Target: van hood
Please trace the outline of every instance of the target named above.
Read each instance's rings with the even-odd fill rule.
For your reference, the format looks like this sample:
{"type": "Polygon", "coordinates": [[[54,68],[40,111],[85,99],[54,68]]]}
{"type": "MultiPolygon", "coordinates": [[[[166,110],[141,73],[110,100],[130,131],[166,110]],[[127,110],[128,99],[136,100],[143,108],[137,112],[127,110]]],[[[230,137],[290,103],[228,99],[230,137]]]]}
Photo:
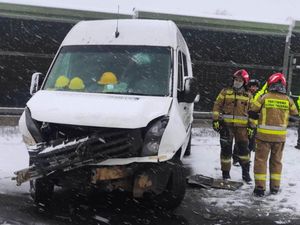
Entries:
{"type": "Polygon", "coordinates": [[[99,127],[124,128],[135,128],[146,127],[150,121],[160,116],[167,115],[172,101],[171,97],[136,96],[109,94],[84,93],[59,91],[52,91],[40,90],[29,101],[27,105],[31,112],[32,118],[38,121],[63,124],[88,126],[99,127]]]}

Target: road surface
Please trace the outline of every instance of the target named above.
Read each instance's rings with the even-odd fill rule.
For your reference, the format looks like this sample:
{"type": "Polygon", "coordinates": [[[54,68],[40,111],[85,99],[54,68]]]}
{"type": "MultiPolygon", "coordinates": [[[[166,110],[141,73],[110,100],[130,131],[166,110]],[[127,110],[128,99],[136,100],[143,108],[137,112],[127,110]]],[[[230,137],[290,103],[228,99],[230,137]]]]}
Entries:
{"type": "MultiPolygon", "coordinates": [[[[298,192],[300,181],[299,168],[300,152],[293,148],[296,136],[296,130],[289,130],[289,135],[286,147],[284,162],[286,161],[286,167],[284,171],[282,190],[277,196],[268,195],[262,199],[252,196],[253,185],[244,184],[239,190],[235,191],[212,189],[204,189],[188,186],[185,197],[181,205],[173,212],[164,210],[131,200],[129,196],[123,193],[99,194],[95,196],[83,196],[68,190],[59,190],[55,192],[53,204],[46,211],[39,207],[35,206],[30,197],[28,183],[18,187],[10,180],[12,171],[26,165],[28,159],[19,132],[6,128],[0,135],[1,158],[0,163],[0,197],[0,225],[17,224],[116,224],[132,225],[139,224],[183,225],[188,224],[193,225],[216,224],[262,224],[266,225],[277,224],[300,224],[300,207],[297,203],[300,197],[298,192]]],[[[220,179],[219,152],[218,135],[209,129],[195,129],[192,141],[192,154],[183,160],[187,175],[199,173],[220,179]]],[[[241,172],[239,167],[233,167],[231,175],[233,180],[241,181],[241,172]]]]}

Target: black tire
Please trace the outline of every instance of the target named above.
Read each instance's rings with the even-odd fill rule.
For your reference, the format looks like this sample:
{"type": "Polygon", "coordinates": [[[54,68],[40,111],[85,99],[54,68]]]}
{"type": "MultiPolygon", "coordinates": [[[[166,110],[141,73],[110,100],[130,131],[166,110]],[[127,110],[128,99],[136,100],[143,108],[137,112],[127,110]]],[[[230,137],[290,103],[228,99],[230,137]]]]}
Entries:
{"type": "Polygon", "coordinates": [[[168,182],[166,189],[163,193],[157,196],[156,195],[156,200],[155,202],[162,207],[166,209],[174,209],[178,207],[181,203],[185,195],[186,187],[186,181],[184,168],[181,162],[178,158],[178,160],[172,162],[172,164],[168,164],[171,166],[171,175],[168,182]]]}
{"type": "Polygon", "coordinates": [[[48,206],[51,202],[54,190],[54,183],[49,180],[45,178],[40,178],[29,182],[31,183],[30,184],[30,192],[31,196],[35,203],[36,204],[42,206],[48,206]]]}
{"type": "Polygon", "coordinates": [[[185,150],[184,156],[190,156],[191,154],[191,142],[192,134],[190,134],[190,135],[187,147],[186,148],[186,152],[185,150]]]}

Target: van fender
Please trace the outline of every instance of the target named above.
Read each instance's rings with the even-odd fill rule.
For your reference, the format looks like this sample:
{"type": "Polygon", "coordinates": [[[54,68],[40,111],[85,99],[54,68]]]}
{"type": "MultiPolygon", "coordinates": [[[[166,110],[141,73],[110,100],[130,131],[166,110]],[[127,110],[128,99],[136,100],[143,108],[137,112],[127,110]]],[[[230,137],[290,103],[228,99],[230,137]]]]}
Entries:
{"type": "Polygon", "coordinates": [[[36,141],[31,134],[28,128],[27,120],[26,119],[26,115],[25,111],[24,111],[21,116],[19,120],[19,129],[22,135],[23,140],[27,147],[31,146],[36,145],[37,142],[36,141]]]}
{"type": "MultiPolygon", "coordinates": [[[[189,130],[190,129],[186,130],[183,122],[181,117],[179,113],[179,106],[177,101],[173,101],[169,114],[169,121],[161,140],[158,155],[158,157],[162,155],[166,155],[170,156],[165,160],[167,160],[171,158],[183,147],[184,143],[188,143],[188,138],[189,130]]],[[[182,152],[181,155],[183,155],[182,152]]]]}
{"type": "Polygon", "coordinates": [[[186,151],[187,147],[189,143],[189,139],[192,131],[192,125],[191,123],[188,129],[187,135],[183,144],[181,148],[180,159],[182,160],[186,151]]]}

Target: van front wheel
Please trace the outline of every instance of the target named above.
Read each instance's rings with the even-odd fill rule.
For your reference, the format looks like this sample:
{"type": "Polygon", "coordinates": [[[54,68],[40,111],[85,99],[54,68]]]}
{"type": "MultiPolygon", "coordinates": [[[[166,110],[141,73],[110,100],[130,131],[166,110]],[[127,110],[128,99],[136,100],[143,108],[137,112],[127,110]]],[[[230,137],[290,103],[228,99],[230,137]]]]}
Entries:
{"type": "Polygon", "coordinates": [[[44,206],[48,205],[51,201],[54,190],[54,183],[49,180],[45,178],[41,178],[34,180],[30,181],[30,193],[32,198],[37,205],[40,205],[44,206]]]}
{"type": "Polygon", "coordinates": [[[170,177],[165,191],[161,194],[157,196],[157,203],[164,208],[169,209],[174,209],[179,206],[183,199],[185,194],[186,188],[186,183],[184,167],[183,167],[181,162],[179,159],[174,161],[170,162],[171,170],[172,172],[170,177]]]}

